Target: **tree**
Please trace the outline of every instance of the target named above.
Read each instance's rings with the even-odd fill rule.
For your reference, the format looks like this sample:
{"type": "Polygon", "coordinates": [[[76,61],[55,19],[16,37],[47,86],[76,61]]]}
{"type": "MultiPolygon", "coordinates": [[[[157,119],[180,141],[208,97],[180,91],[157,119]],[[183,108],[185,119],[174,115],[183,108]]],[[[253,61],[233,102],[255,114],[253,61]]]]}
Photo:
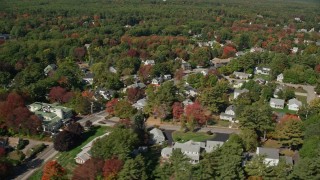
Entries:
{"type": "Polygon", "coordinates": [[[183,115],[184,111],[184,109],[182,103],[178,102],[175,102],[172,107],[172,109],[173,113],[172,111],[173,117],[174,119],[179,120],[182,115],[183,115]]]}
{"type": "Polygon", "coordinates": [[[66,171],[64,169],[57,161],[53,160],[46,163],[43,169],[43,171],[42,180],[60,179],[68,179],[64,176],[66,175],[66,171]]]}
{"type": "Polygon", "coordinates": [[[83,164],[75,168],[72,179],[75,180],[95,180],[99,174],[101,174],[104,165],[104,161],[101,159],[92,158],[88,160],[83,164]]]}
{"type": "Polygon", "coordinates": [[[122,100],[118,102],[117,102],[114,108],[114,115],[119,117],[122,118],[129,118],[133,116],[137,111],[129,102],[122,100]]]}
{"type": "Polygon", "coordinates": [[[144,95],[144,90],[139,88],[130,88],[128,89],[127,90],[127,96],[128,100],[132,103],[134,103],[138,100],[142,98],[144,95]]]}
{"type": "Polygon", "coordinates": [[[125,163],[122,170],[120,171],[119,176],[119,180],[144,180],[148,179],[148,177],[146,173],[146,167],[143,156],[139,155],[133,159],[128,159],[125,163]]]}
{"type": "Polygon", "coordinates": [[[170,159],[171,164],[173,171],[173,175],[175,179],[187,179],[191,177],[192,173],[192,167],[189,161],[189,158],[184,155],[181,151],[180,149],[177,149],[173,151],[171,156],[170,159]]]}
{"type": "Polygon", "coordinates": [[[294,167],[293,171],[290,176],[291,179],[319,179],[320,177],[320,158],[319,153],[317,156],[310,158],[304,158],[300,159],[296,165],[294,167]]]}
{"type": "Polygon", "coordinates": [[[219,89],[217,85],[216,87],[212,87],[203,89],[201,92],[199,99],[202,105],[206,106],[210,111],[217,113],[221,111],[223,108],[224,110],[228,102],[228,97],[226,93],[226,91],[222,90],[219,89]]]}
{"type": "Polygon", "coordinates": [[[276,133],[278,138],[282,144],[282,145],[287,146],[288,146],[291,148],[296,148],[303,144],[303,124],[301,120],[293,119],[289,119],[289,120],[282,122],[278,123],[276,127],[276,133]]]}
{"type": "Polygon", "coordinates": [[[9,163],[5,161],[0,161],[0,177],[2,178],[6,178],[10,175],[12,171],[11,172],[12,168],[12,165],[9,163]]]}
{"type": "Polygon", "coordinates": [[[205,153],[203,158],[200,162],[199,165],[198,174],[200,174],[201,179],[213,179],[217,177],[218,176],[217,171],[218,166],[219,156],[220,155],[218,151],[212,151],[214,152],[206,153],[205,153]]]}
{"type": "Polygon", "coordinates": [[[125,129],[117,128],[111,132],[110,135],[104,137],[96,141],[91,149],[92,155],[94,157],[106,159],[109,159],[115,156],[122,160],[125,160],[133,150],[138,143],[139,141],[137,135],[130,129],[125,129]]]}
{"type": "Polygon", "coordinates": [[[79,123],[77,122],[74,122],[70,123],[67,127],[67,129],[68,131],[77,135],[80,137],[84,130],[83,126],[79,123]]]}
{"type": "Polygon", "coordinates": [[[69,92],[68,93],[66,89],[59,86],[55,87],[52,87],[49,93],[49,98],[51,102],[55,102],[64,103],[68,102],[72,97],[73,95],[73,93],[69,92]]]}
{"type": "Polygon", "coordinates": [[[115,98],[111,100],[106,103],[106,112],[110,114],[108,115],[114,115],[115,107],[118,102],[118,99],[115,98]]]}
{"type": "Polygon", "coordinates": [[[199,125],[203,125],[207,122],[208,118],[205,114],[205,110],[204,109],[198,101],[197,101],[194,103],[186,106],[186,111],[187,121],[192,121],[194,117],[194,119],[199,125]]]}
{"type": "Polygon", "coordinates": [[[103,169],[103,174],[105,178],[105,179],[109,180],[118,179],[118,174],[122,169],[124,164],[123,161],[120,160],[116,158],[114,158],[106,160],[103,169]]]}
{"type": "Polygon", "coordinates": [[[240,126],[243,127],[251,129],[256,131],[261,138],[262,134],[264,139],[265,139],[267,131],[273,129],[274,125],[274,121],[273,121],[271,116],[272,114],[271,108],[267,105],[266,104],[262,105],[256,103],[251,106],[246,106],[242,112],[239,116],[240,126]]]}
{"type": "Polygon", "coordinates": [[[67,151],[75,147],[78,142],[78,136],[75,134],[71,132],[67,131],[64,130],[64,131],[58,133],[54,139],[54,148],[58,151],[67,151]]]}
{"type": "Polygon", "coordinates": [[[262,178],[265,174],[267,171],[268,167],[264,162],[265,157],[260,155],[256,155],[258,156],[254,156],[253,159],[246,163],[245,170],[247,173],[249,177],[254,178],[252,177],[258,178],[262,178]]]}
{"type": "Polygon", "coordinates": [[[256,148],[258,145],[258,137],[255,131],[254,130],[243,128],[245,129],[241,129],[241,132],[239,136],[241,137],[245,150],[248,151],[252,152],[256,150],[256,148]]]}

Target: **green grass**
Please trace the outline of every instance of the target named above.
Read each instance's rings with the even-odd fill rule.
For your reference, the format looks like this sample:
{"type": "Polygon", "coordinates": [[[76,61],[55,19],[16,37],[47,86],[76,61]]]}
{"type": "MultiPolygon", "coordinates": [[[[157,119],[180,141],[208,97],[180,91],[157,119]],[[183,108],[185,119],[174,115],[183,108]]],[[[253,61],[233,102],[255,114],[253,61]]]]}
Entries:
{"type": "Polygon", "coordinates": [[[296,94],[296,99],[297,99],[302,102],[303,105],[307,105],[307,96],[297,96],[296,94]]]}
{"type": "Polygon", "coordinates": [[[172,134],[173,140],[177,142],[185,142],[190,140],[197,141],[205,141],[214,138],[215,135],[208,135],[207,133],[201,132],[186,132],[186,133],[179,131],[174,131],[172,134]]]}
{"type": "Polygon", "coordinates": [[[265,80],[266,81],[270,81],[270,76],[268,75],[258,74],[254,74],[254,79],[256,79],[260,78],[265,80]]]}
{"type": "Polygon", "coordinates": [[[286,105],[284,109],[280,109],[272,108],[273,111],[281,113],[296,114],[297,114],[297,111],[293,111],[288,109],[288,105],[287,107],[286,105]]]}
{"type": "MultiPolygon", "coordinates": [[[[55,158],[66,170],[68,174],[68,177],[71,178],[72,173],[77,164],[76,164],[74,159],[79,152],[81,152],[81,148],[87,144],[96,137],[103,135],[105,132],[110,131],[113,129],[110,127],[100,126],[96,126],[98,127],[95,127],[91,130],[85,133],[84,134],[84,139],[87,139],[75,148],[67,152],[59,152],[55,158]]],[[[37,180],[41,179],[42,173],[42,168],[38,170],[28,179],[33,180],[37,180]]]]}

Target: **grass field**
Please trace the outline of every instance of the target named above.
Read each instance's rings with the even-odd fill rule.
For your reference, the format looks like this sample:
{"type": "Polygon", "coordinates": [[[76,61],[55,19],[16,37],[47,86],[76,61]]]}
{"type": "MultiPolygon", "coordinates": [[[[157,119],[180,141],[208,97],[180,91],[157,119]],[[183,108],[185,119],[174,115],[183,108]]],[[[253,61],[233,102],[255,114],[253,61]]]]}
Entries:
{"type": "Polygon", "coordinates": [[[176,131],[172,133],[173,140],[177,142],[185,142],[190,140],[197,141],[205,141],[214,138],[215,135],[208,135],[207,133],[201,132],[187,132],[185,133],[180,131],[176,131]]]}
{"type": "Polygon", "coordinates": [[[298,113],[295,111],[290,110],[289,111],[288,106],[284,106],[286,107],[284,109],[280,109],[272,108],[273,111],[281,113],[296,114],[298,113]]]}
{"type": "MultiPolygon", "coordinates": [[[[66,170],[68,174],[68,178],[71,179],[71,176],[73,171],[77,164],[76,164],[74,159],[79,152],[81,152],[81,148],[84,146],[96,137],[103,135],[105,132],[110,131],[113,129],[110,127],[100,126],[96,126],[98,127],[95,127],[91,130],[85,133],[84,132],[84,137],[85,141],[83,141],[80,145],[73,149],[67,152],[59,152],[55,158],[66,170]]],[[[42,173],[42,167],[34,173],[29,179],[30,180],[37,180],[41,179],[42,173]]]]}

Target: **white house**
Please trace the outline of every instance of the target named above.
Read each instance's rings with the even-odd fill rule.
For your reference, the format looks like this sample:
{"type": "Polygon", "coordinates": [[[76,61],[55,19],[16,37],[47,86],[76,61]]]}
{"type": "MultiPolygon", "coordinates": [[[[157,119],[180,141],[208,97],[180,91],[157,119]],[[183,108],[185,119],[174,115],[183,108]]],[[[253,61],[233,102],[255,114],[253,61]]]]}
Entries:
{"type": "Polygon", "coordinates": [[[234,92],[234,99],[237,99],[238,96],[243,93],[247,93],[250,91],[247,89],[235,89],[234,92]]]}
{"type": "Polygon", "coordinates": [[[235,120],[235,107],[234,105],[230,105],[230,106],[226,108],[225,112],[220,114],[220,119],[224,120],[233,121],[235,120]]]}
{"type": "Polygon", "coordinates": [[[92,85],[93,83],[94,74],[90,72],[88,72],[88,74],[87,72],[83,78],[83,82],[84,81],[89,84],[92,85]]]}
{"type": "Polygon", "coordinates": [[[156,128],[154,128],[150,131],[148,132],[151,134],[152,144],[161,144],[165,141],[165,137],[163,133],[160,129],[156,128]]]}
{"type": "Polygon", "coordinates": [[[279,149],[271,148],[267,148],[257,147],[256,152],[257,155],[261,155],[265,156],[264,163],[268,166],[277,166],[279,162],[279,149]]]}
{"type": "Polygon", "coordinates": [[[298,100],[295,98],[291,99],[288,101],[288,108],[289,110],[298,111],[301,106],[302,106],[302,102],[298,100]]]}
{"type": "Polygon", "coordinates": [[[264,49],[259,47],[254,47],[250,49],[250,51],[251,53],[256,52],[264,52],[264,49]]]}
{"type": "Polygon", "coordinates": [[[146,60],[144,63],[144,65],[151,65],[151,66],[155,65],[155,61],[153,60],[146,60]]]}
{"type": "Polygon", "coordinates": [[[234,72],[233,74],[236,78],[241,79],[249,79],[252,75],[253,74],[249,74],[241,72],[234,72]]]}
{"type": "Polygon", "coordinates": [[[201,74],[204,76],[208,75],[208,70],[206,69],[204,70],[203,71],[202,69],[201,74]]]}
{"type": "Polygon", "coordinates": [[[142,110],[147,104],[147,102],[146,98],[145,98],[138,100],[135,104],[131,105],[138,110],[142,110]]]}
{"type": "Polygon", "coordinates": [[[163,80],[160,76],[159,78],[153,78],[151,82],[151,84],[158,86],[163,82],[163,80]]]}
{"type": "Polygon", "coordinates": [[[295,54],[297,53],[299,48],[297,47],[293,47],[291,50],[292,53],[295,54]]]}
{"type": "Polygon", "coordinates": [[[279,82],[283,82],[284,77],[282,73],[277,76],[277,81],[279,82]]]}
{"type": "Polygon", "coordinates": [[[185,88],[184,92],[186,93],[184,94],[191,96],[192,97],[196,97],[198,94],[197,90],[190,86],[186,85],[185,88]]]}
{"type": "Polygon", "coordinates": [[[273,108],[279,109],[283,109],[284,107],[284,103],[286,102],[282,99],[271,98],[270,101],[270,106],[273,108]]]}
{"type": "Polygon", "coordinates": [[[99,139],[105,136],[109,135],[109,132],[106,133],[100,136],[95,138],[83,147],[81,148],[82,150],[81,152],[77,154],[78,155],[74,158],[76,162],[76,163],[80,164],[84,164],[87,160],[91,159],[91,155],[90,153],[91,147],[92,147],[94,142],[99,139]]]}
{"type": "Polygon", "coordinates": [[[270,74],[271,69],[266,67],[256,67],[255,70],[255,74],[259,74],[268,75],[270,74]]]}
{"type": "Polygon", "coordinates": [[[164,81],[165,80],[169,80],[172,79],[172,76],[169,74],[167,74],[163,76],[164,81]]]}

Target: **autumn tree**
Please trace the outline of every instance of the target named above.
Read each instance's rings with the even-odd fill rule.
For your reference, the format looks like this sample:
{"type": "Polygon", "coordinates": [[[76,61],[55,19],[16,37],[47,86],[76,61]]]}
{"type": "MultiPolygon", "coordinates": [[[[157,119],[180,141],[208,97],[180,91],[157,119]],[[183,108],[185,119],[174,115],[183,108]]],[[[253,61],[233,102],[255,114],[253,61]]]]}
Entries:
{"type": "Polygon", "coordinates": [[[140,99],[144,96],[144,90],[139,88],[130,88],[128,89],[127,90],[127,97],[130,102],[133,103],[140,99]]]}
{"type": "Polygon", "coordinates": [[[75,180],[95,180],[100,173],[101,175],[104,166],[104,162],[102,159],[92,158],[88,160],[84,163],[84,164],[77,166],[73,172],[73,176],[72,179],[75,180]]]}
{"type": "Polygon", "coordinates": [[[67,129],[68,131],[73,133],[79,136],[79,138],[82,133],[83,133],[84,129],[82,125],[80,123],[76,122],[74,122],[70,123],[67,127],[67,129]]]}
{"type": "Polygon", "coordinates": [[[289,146],[291,148],[296,148],[303,144],[303,123],[301,120],[293,119],[288,119],[290,120],[283,121],[277,124],[276,129],[277,138],[280,140],[281,144],[285,146],[289,146]]]}
{"type": "Polygon", "coordinates": [[[46,163],[43,169],[43,171],[42,180],[60,179],[68,179],[64,176],[66,175],[66,171],[64,169],[57,161],[53,160],[46,163]]]}
{"type": "Polygon", "coordinates": [[[67,91],[66,89],[59,86],[55,87],[52,87],[49,93],[49,98],[51,102],[55,102],[64,103],[68,102],[73,96],[73,93],[67,91]]]}
{"type": "Polygon", "coordinates": [[[103,176],[108,180],[112,180],[117,179],[118,175],[118,174],[121,170],[124,164],[123,161],[118,159],[114,157],[114,158],[106,160],[104,164],[103,171],[103,176]]]}
{"type": "Polygon", "coordinates": [[[200,126],[205,124],[207,122],[208,118],[205,114],[205,111],[201,104],[197,101],[194,103],[186,106],[186,111],[187,121],[192,121],[194,119],[200,126]]]}
{"type": "Polygon", "coordinates": [[[129,102],[122,100],[118,102],[117,103],[114,108],[114,115],[119,117],[122,118],[129,118],[133,116],[137,111],[129,102]]]}
{"type": "Polygon", "coordinates": [[[151,74],[153,67],[150,65],[144,65],[146,66],[141,66],[138,72],[138,74],[140,78],[143,82],[146,82],[151,79],[151,74]]]}
{"type": "Polygon", "coordinates": [[[182,115],[183,115],[184,111],[184,109],[182,103],[178,102],[175,102],[172,107],[172,111],[174,112],[172,112],[174,119],[179,120],[182,115]]]}
{"type": "Polygon", "coordinates": [[[115,107],[118,102],[118,99],[115,98],[111,100],[106,103],[106,112],[110,114],[110,115],[114,115],[114,113],[115,107]]]}

